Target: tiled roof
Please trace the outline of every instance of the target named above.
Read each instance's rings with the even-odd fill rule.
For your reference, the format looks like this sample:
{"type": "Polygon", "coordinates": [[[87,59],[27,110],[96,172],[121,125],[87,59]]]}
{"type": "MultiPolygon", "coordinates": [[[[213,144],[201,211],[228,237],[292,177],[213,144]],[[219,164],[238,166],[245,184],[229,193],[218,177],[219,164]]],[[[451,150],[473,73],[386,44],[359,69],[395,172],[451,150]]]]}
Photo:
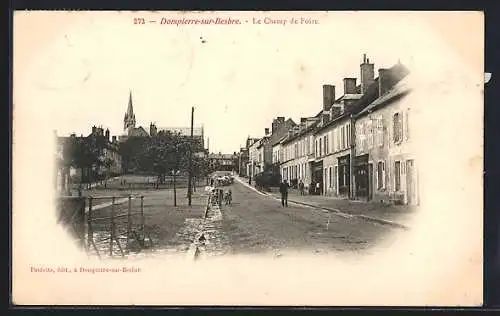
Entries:
{"type": "Polygon", "coordinates": [[[396,97],[401,96],[411,91],[411,87],[409,85],[410,76],[407,76],[386,93],[377,99],[373,101],[370,105],[363,109],[357,116],[362,116],[385,104],[392,99],[396,97]]]}
{"type": "MultiPolygon", "coordinates": [[[[379,98],[379,78],[377,77],[360,99],[356,103],[351,106],[343,113],[336,117],[332,118],[332,120],[325,125],[316,130],[315,133],[317,133],[334,124],[340,120],[350,115],[359,113],[377,99],[379,98]]],[[[389,87],[394,86],[404,78],[408,75],[409,71],[405,66],[400,63],[395,64],[395,65],[388,69],[387,74],[387,83],[389,87]]]]}
{"type": "Polygon", "coordinates": [[[283,141],[280,142],[283,144],[285,144],[290,142],[295,139],[299,138],[299,137],[304,135],[312,131],[317,127],[318,123],[318,121],[317,121],[313,123],[313,124],[297,133],[295,133],[289,136],[287,134],[283,141]]]}

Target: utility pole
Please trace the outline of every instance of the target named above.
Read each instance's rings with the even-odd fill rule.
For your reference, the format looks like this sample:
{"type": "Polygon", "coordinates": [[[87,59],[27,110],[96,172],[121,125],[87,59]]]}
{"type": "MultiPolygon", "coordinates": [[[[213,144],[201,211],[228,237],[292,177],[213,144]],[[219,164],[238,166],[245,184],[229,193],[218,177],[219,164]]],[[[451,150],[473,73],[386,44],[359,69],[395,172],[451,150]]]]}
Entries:
{"type": "Polygon", "coordinates": [[[194,114],[194,107],[192,107],[191,116],[191,128],[190,135],[189,156],[189,160],[188,181],[188,205],[191,206],[192,198],[192,164],[193,138],[193,134],[194,114]]]}

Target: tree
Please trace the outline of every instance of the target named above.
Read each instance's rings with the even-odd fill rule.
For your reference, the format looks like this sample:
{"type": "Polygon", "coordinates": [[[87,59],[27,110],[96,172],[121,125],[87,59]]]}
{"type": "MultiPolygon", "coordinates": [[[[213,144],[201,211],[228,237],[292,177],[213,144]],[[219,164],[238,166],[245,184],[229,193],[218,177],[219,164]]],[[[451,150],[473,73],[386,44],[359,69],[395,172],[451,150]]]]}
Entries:
{"type": "Polygon", "coordinates": [[[170,172],[173,175],[174,189],[174,206],[177,206],[176,185],[176,180],[177,172],[181,170],[186,170],[187,166],[187,155],[189,148],[189,142],[185,137],[177,133],[173,133],[166,131],[160,131],[156,136],[145,138],[147,140],[139,153],[136,154],[135,159],[138,167],[142,170],[146,170],[153,171],[157,176],[156,189],[160,183],[164,183],[165,175],[170,172]]]}
{"type": "Polygon", "coordinates": [[[112,167],[114,163],[113,159],[109,158],[105,158],[103,163],[106,169],[106,176],[104,184],[105,188],[107,185],[107,180],[110,176],[110,172],[112,167]]]}
{"type": "MultiPolygon", "coordinates": [[[[141,169],[138,163],[138,157],[142,154],[149,143],[150,139],[146,137],[140,137],[132,136],[127,138],[124,142],[120,143],[118,151],[122,159],[122,172],[125,173],[130,170],[141,169]]],[[[141,170],[144,171],[152,171],[150,170],[141,170]]],[[[151,166],[148,167],[151,169],[151,166]]]]}

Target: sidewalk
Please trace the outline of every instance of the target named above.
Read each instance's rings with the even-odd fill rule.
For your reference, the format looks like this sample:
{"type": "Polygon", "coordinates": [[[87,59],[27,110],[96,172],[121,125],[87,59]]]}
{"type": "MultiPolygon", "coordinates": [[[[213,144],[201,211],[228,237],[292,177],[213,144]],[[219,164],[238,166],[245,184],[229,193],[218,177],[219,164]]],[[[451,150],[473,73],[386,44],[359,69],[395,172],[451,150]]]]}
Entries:
{"type": "MultiPolygon", "coordinates": [[[[409,227],[415,213],[415,207],[404,205],[388,205],[357,200],[351,200],[342,198],[317,195],[299,195],[298,190],[290,189],[288,198],[289,202],[315,207],[321,208],[362,218],[368,220],[405,228],[409,227]]],[[[272,192],[261,192],[277,199],[281,198],[277,188],[272,188],[272,192]]],[[[249,186],[247,179],[238,178],[239,182],[257,191],[253,186],[249,186]]]]}

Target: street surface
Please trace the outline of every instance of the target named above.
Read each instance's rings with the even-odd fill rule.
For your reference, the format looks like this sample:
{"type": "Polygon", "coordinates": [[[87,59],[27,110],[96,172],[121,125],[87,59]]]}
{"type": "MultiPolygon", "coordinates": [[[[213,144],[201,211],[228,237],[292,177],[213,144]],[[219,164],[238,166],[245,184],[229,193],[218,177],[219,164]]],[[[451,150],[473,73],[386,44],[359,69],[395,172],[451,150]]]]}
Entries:
{"type": "Polygon", "coordinates": [[[236,254],[243,254],[267,252],[279,253],[286,250],[313,252],[357,251],[375,245],[376,241],[385,234],[395,230],[390,226],[366,221],[358,218],[348,218],[340,216],[335,213],[291,203],[287,207],[283,208],[280,201],[272,197],[262,195],[247,187],[235,181],[233,185],[226,187],[232,189],[233,201],[231,206],[222,205],[222,229],[225,236],[229,241],[230,248],[229,253],[236,254]]]}
{"type": "MultiPolygon", "coordinates": [[[[205,215],[208,198],[208,192],[199,187],[193,195],[193,206],[187,206],[186,189],[178,189],[177,194],[177,207],[173,202],[173,191],[165,189],[134,190],[96,189],[84,193],[105,198],[95,201],[97,206],[93,216],[101,218],[109,213],[109,196],[120,196],[121,200],[125,194],[144,195],[144,208],[145,224],[154,244],[154,249],[146,250],[155,253],[165,252],[188,253],[202,233],[204,240],[201,244],[200,251],[207,256],[251,254],[270,254],[276,256],[289,251],[312,254],[323,253],[356,252],[375,246],[380,239],[400,230],[389,225],[370,221],[354,216],[322,209],[289,202],[287,207],[282,207],[280,200],[273,196],[263,194],[235,180],[233,184],[220,188],[232,191],[232,204],[211,210],[205,215]]],[[[122,203],[116,207],[116,214],[126,214],[127,203],[122,203]]],[[[131,203],[134,213],[140,209],[140,199],[134,198],[131,203]]],[[[94,223],[95,230],[102,226],[101,233],[106,233],[107,219],[102,224],[94,223]]],[[[117,228],[123,230],[127,223],[117,223],[117,228]]],[[[139,218],[132,218],[134,227],[140,222],[139,218]]]]}

